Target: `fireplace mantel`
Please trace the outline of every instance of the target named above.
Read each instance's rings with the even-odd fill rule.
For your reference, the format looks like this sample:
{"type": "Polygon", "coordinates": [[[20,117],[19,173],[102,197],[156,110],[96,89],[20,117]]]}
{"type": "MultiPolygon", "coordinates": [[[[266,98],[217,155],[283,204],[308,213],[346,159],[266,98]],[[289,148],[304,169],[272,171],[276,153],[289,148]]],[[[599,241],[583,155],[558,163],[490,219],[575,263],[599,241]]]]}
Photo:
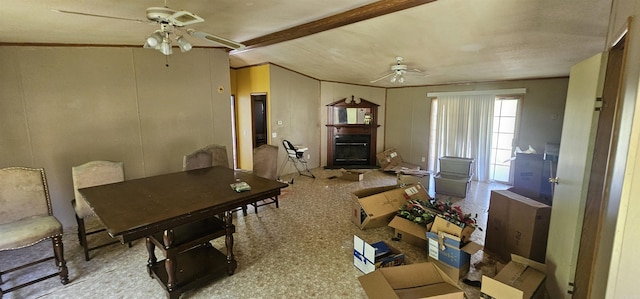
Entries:
{"type": "Polygon", "coordinates": [[[377,104],[361,99],[355,99],[353,96],[349,99],[342,99],[327,105],[327,168],[368,168],[376,166],[376,141],[378,124],[377,123],[377,104]]]}

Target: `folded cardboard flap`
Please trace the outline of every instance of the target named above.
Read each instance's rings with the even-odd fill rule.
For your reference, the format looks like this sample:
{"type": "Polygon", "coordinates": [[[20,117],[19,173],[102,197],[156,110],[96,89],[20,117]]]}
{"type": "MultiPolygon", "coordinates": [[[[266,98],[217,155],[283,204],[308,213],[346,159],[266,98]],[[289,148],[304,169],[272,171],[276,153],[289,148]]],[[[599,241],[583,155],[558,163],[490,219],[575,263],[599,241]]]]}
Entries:
{"type": "Polygon", "coordinates": [[[469,241],[471,235],[475,229],[474,227],[467,225],[465,227],[461,227],[447,220],[442,217],[438,216],[439,217],[435,217],[433,224],[430,231],[434,233],[444,232],[456,236],[460,238],[462,243],[465,243],[469,241]]]}
{"type": "Polygon", "coordinates": [[[543,298],[544,294],[541,290],[545,277],[546,267],[545,265],[514,254],[511,254],[511,260],[496,276],[492,278],[485,276],[482,277],[482,282],[481,293],[485,294],[497,299],[520,299],[543,298]]]}
{"type": "MultiPolygon", "coordinates": [[[[449,234],[445,232],[438,232],[437,235],[438,243],[441,247],[445,246],[458,249],[471,255],[482,249],[482,245],[478,244],[474,242],[467,242],[466,244],[462,245],[463,244],[460,238],[454,235],[449,234]]],[[[432,236],[436,233],[428,232],[426,236],[432,236]]]]}
{"type": "Polygon", "coordinates": [[[370,299],[407,298],[426,298],[459,299],[464,298],[464,293],[460,288],[456,287],[457,283],[452,280],[432,263],[427,262],[388,268],[381,268],[373,272],[359,277],[359,281],[370,299]]]}

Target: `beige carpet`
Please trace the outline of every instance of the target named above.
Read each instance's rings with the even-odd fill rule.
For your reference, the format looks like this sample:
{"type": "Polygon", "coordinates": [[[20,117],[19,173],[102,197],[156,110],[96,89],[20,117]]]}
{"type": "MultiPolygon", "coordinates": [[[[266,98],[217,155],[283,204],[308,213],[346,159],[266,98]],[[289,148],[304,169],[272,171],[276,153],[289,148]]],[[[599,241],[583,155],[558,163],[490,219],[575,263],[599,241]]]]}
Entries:
{"type": "MultiPolygon", "coordinates": [[[[364,188],[396,184],[396,176],[369,169],[361,182],[330,177],[340,176],[340,170],[313,169],[316,179],[296,176],[294,183],[282,191],[279,210],[273,205],[260,207],[256,215],[249,206],[249,214],[243,217],[239,211],[234,222],[236,226],[234,253],[239,264],[234,276],[225,276],[204,287],[186,293],[180,298],[367,298],[357,279],[362,273],[353,266],[353,234],[357,235],[369,243],[384,240],[406,254],[407,263],[426,262],[427,251],[402,242],[392,241],[393,231],[390,227],[360,230],[350,220],[351,206],[350,191],[364,188]]],[[[69,270],[70,283],[63,287],[57,277],[4,295],[4,298],[165,298],[166,294],[161,286],[146,273],[147,255],[143,240],[135,241],[132,248],[118,244],[90,252],[92,259],[86,263],[74,229],[67,229],[64,236],[65,256],[69,270]]],[[[490,189],[506,189],[508,186],[473,182],[467,199],[452,199],[466,211],[478,213],[480,227],[486,224],[490,189]]],[[[5,269],[35,256],[51,255],[51,242],[45,241],[32,248],[0,253],[1,269],[5,269]]],[[[34,272],[41,273],[55,271],[52,261],[35,269],[27,269],[3,275],[2,289],[6,289],[29,278],[34,272]]],[[[479,298],[479,289],[461,284],[468,298],[479,298]]],[[[471,239],[483,244],[484,232],[476,229],[471,239]]],[[[224,237],[211,242],[217,248],[224,249],[224,237]]],[[[484,259],[480,252],[472,257],[472,262],[476,264],[484,259]]],[[[469,278],[479,280],[481,273],[472,269],[469,278]]],[[[482,267],[485,272],[495,272],[495,266],[482,267]]]]}

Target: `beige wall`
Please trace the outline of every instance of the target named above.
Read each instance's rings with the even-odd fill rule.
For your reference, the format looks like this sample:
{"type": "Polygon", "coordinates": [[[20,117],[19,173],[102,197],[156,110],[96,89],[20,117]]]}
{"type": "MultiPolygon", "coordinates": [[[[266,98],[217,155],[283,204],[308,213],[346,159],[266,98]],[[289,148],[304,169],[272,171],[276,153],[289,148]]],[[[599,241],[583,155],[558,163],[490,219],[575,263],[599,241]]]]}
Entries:
{"type": "Polygon", "coordinates": [[[231,116],[228,55],[224,50],[208,49],[194,49],[187,54],[176,53],[169,57],[167,68],[165,57],[156,51],[126,48],[32,47],[6,47],[0,47],[0,155],[0,167],[17,166],[43,167],[46,171],[55,214],[66,227],[76,226],[70,201],[73,198],[70,167],[92,160],[104,159],[124,162],[126,179],[136,178],[182,170],[182,155],[211,143],[223,144],[230,151],[232,143],[230,124],[231,116]],[[218,92],[218,86],[223,86],[223,92],[218,92]]]}
{"type": "Polygon", "coordinates": [[[567,92],[568,78],[559,78],[557,79],[522,80],[504,82],[438,86],[395,88],[387,90],[386,113],[387,123],[385,129],[385,148],[396,147],[404,160],[427,168],[426,162],[422,162],[422,157],[428,158],[428,140],[430,125],[431,101],[427,96],[428,92],[463,91],[526,88],[526,93],[521,104],[521,116],[519,126],[519,139],[514,143],[525,149],[530,144],[542,154],[547,142],[559,143],[562,129],[562,120],[567,92]]]}
{"type": "MultiPolygon", "coordinates": [[[[271,133],[277,137],[271,136],[271,144],[276,145],[280,148],[278,163],[280,168],[287,157],[282,145],[282,140],[286,139],[295,144],[302,144],[309,148],[305,155],[307,159],[309,168],[316,168],[321,166],[320,161],[321,154],[320,143],[320,134],[323,124],[320,120],[320,114],[318,110],[320,105],[320,85],[319,81],[271,64],[270,69],[271,95],[270,100],[271,115],[270,122],[271,133]]],[[[280,173],[284,174],[296,172],[295,168],[289,162],[284,169],[279,169],[280,173]]]]}

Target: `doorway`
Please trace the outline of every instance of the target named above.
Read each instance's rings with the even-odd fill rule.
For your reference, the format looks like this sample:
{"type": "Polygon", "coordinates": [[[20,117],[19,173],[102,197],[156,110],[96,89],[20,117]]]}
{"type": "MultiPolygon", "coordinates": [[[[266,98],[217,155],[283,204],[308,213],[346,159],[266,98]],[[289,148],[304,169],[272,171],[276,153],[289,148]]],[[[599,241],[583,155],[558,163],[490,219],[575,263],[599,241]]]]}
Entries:
{"type": "Polygon", "coordinates": [[[252,108],[252,134],[253,148],[256,148],[263,144],[267,144],[267,102],[267,95],[263,93],[261,94],[251,94],[252,108]]]}
{"type": "Polygon", "coordinates": [[[602,98],[598,100],[602,102],[599,117],[595,140],[594,151],[586,200],[584,219],[580,241],[573,294],[573,298],[594,298],[604,294],[604,285],[598,290],[594,289],[597,281],[607,281],[601,278],[596,279],[596,262],[599,246],[602,246],[601,237],[604,215],[607,208],[608,185],[612,175],[610,171],[612,167],[610,162],[613,158],[611,149],[617,141],[620,122],[619,118],[621,106],[619,103],[620,85],[622,81],[626,44],[627,38],[624,34],[615,45],[610,49],[607,61],[602,98]]]}

